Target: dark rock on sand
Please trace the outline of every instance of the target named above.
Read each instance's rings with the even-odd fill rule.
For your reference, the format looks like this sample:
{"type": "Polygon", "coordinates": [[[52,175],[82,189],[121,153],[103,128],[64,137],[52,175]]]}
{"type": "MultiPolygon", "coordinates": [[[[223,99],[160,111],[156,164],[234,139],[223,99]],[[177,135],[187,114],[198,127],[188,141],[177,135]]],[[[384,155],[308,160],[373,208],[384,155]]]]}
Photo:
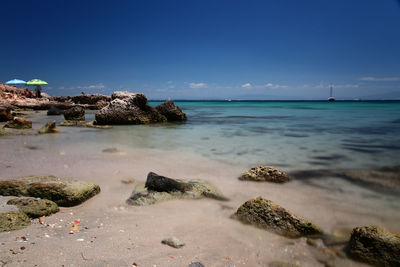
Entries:
{"type": "Polygon", "coordinates": [[[318,236],[322,234],[322,230],[311,222],[296,216],[289,211],[278,205],[272,201],[259,197],[258,198],[252,199],[244,203],[237,211],[234,215],[234,217],[245,223],[248,223],[262,228],[267,230],[271,230],[285,236],[294,238],[304,236],[318,236]]]}
{"type": "Polygon", "coordinates": [[[47,112],[47,115],[51,116],[54,115],[60,115],[64,114],[64,111],[58,108],[53,105],[52,105],[47,112]]]}
{"type": "Polygon", "coordinates": [[[19,117],[13,117],[15,118],[7,123],[6,123],[4,127],[19,129],[31,129],[32,127],[32,121],[29,120],[25,118],[19,117]]]}
{"type": "Polygon", "coordinates": [[[54,133],[58,133],[61,131],[56,128],[56,121],[51,121],[53,122],[50,122],[43,126],[38,132],[40,134],[54,133]]]}
{"type": "Polygon", "coordinates": [[[172,238],[167,238],[162,240],[161,243],[164,244],[168,245],[175,248],[180,248],[184,246],[186,244],[184,243],[175,237],[170,237],[172,238]]]}
{"type": "Polygon", "coordinates": [[[6,180],[0,180],[0,195],[7,196],[23,196],[38,197],[42,199],[48,199],[54,201],[60,206],[75,206],[85,201],[100,192],[100,187],[96,184],[89,182],[74,180],[67,180],[51,176],[28,176],[6,180]]]}
{"type": "Polygon", "coordinates": [[[79,106],[75,106],[71,108],[64,111],[64,117],[66,120],[79,121],[84,121],[85,119],[85,110],[83,107],[79,106]]]}
{"type": "Polygon", "coordinates": [[[288,174],[282,171],[272,167],[266,166],[257,166],[252,168],[248,171],[242,174],[239,178],[240,180],[261,181],[265,181],[279,183],[283,183],[289,181],[290,179],[288,174]]]}
{"type": "Polygon", "coordinates": [[[205,267],[202,263],[198,262],[194,262],[190,264],[189,263],[188,267],[205,267]]]}
{"type": "Polygon", "coordinates": [[[18,210],[20,211],[11,211],[3,213],[0,214],[0,232],[10,231],[17,230],[25,228],[30,225],[31,221],[29,217],[22,211],[18,210]]]}
{"type": "Polygon", "coordinates": [[[12,110],[11,106],[5,105],[0,105],[0,122],[3,122],[8,121],[13,119],[13,116],[11,112],[12,110]]]}
{"type": "Polygon", "coordinates": [[[400,235],[392,233],[382,228],[373,226],[364,226],[355,228],[352,233],[348,248],[348,251],[351,256],[357,259],[376,266],[400,266],[400,235]]]}
{"type": "Polygon", "coordinates": [[[175,106],[173,101],[172,100],[168,100],[163,103],[155,107],[158,112],[166,117],[168,121],[172,122],[177,121],[185,121],[188,119],[187,118],[186,114],[182,112],[182,111],[179,107],[175,106]]]}
{"type": "Polygon", "coordinates": [[[96,113],[96,124],[103,125],[107,124],[111,125],[124,124],[145,124],[161,122],[165,122],[167,121],[166,117],[160,114],[156,109],[152,107],[148,104],[147,99],[145,95],[140,93],[118,92],[114,92],[112,95],[112,101],[105,107],[100,110],[96,113]]]}
{"type": "Polygon", "coordinates": [[[299,265],[287,262],[275,261],[268,263],[268,267],[300,267],[299,265]]]}
{"type": "Polygon", "coordinates": [[[140,206],[154,204],[161,201],[172,199],[188,198],[189,199],[197,199],[205,197],[220,200],[227,200],[227,198],[216,188],[208,182],[200,180],[192,180],[174,179],[158,175],[152,172],[147,175],[147,180],[144,188],[139,186],[137,186],[135,190],[127,201],[128,204],[140,206]]]}
{"type": "Polygon", "coordinates": [[[43,216],[48,216],[59,211],[59,209],[58,205],[54,202],[46,199],[24,198],[13,198],[15,199],[11,199],[6,203],[9,205],[14,205],[18,207],[18,209],[22,211],[32,218],[37,218],[43,216]]]}

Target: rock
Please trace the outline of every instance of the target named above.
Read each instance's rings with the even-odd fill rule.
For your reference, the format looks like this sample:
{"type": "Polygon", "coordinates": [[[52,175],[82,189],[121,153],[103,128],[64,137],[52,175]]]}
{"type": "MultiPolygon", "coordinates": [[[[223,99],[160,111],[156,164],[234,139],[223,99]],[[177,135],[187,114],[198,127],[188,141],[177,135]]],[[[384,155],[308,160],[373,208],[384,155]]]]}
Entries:
{"type": "Polygon", "coordinates": [[[165,244],[175,248],[180,248],[184,246],[186,244],[184,243],[175,237],[171,237],[171,238],[164,239],[160,242],[163,244],[165,244]]]}
{"type": "Polygon", "coordinates": [[[31,218],[36,218],[44,216],[48,216],[59,211],[59,209],[58,205],[54,202],[46,199],[24,198],[13,198],[15,199],[11,199],[6,203],[9,205],[13,205],[17,206],[19,210],[23,211],[25,213],[31,218]]]}
{"type": "Polygon", "coordinates": [[[322,230],[311,222],[296,216],[287,210],[272,201],[259,197],[258,198],[252,199],[244,203],[237,211],[234,215],[234,217],[245,223],[251,224],[267,230],[271,230],[277,233],[285,236],[294,238],[304,236],[318,236],[322,234],[322,230]]]}
{"type": "Polygon", "coordinates": [[[105,148],[107,149],[103,149],[102,152],[107,153],[117,153],[120,151],[116,148],[105,148]]]}
{"type": "Polygon", "coordinates": [[[11,112],[12,108],[10,106],[6,105],[1,105],[0,108],[0,122],[3,122],[13,120],[13,116],[11,112]]]}
{"type": "Polygon", "coordinates": [[[205,267],[202,263],[198,262],[194,262],[190,264],[189,263],[188,267],[205,267]]]}
{"type": "Polygon", "coordinates": [[[257,166],[252,168],[248,171],[242,174],[239,178],[240,180],[261,181],[265,181],[279,183],[283,183],[289,181],[290,179],[288,174],[275,168],[267,166],[257,166]]]}
{"type": "Polygon", "coordinates": [[[102,103],[106,103],[106,104],[111,101],[111,98],[112,97],[99,94],[87,94],[83,93],[80,95],[72,96],[71,99],[73,103],[78,104],[85,105],[83,104],[94,105],[102,105],[102,103]]]}
{"type": "Polygon", "coordinates": [[[83,107],[79,106],[75,106],[71,108],[64,111],[64,117],[66,120],[77,121],[85,121],[85,110],[83,107]]]}
{"type": "Polygon", "coordinates": [[[50,107],[47,112],[47,115],[51,116],[54,115],[60,115],[64,114],[64,111],[58,108],[53,105],[51,106],[50,107]]]}
{"type": "Polygon", "coordinates": [[[3,136],[11,134],[12,133],[7,132],[4,128],[0,127],[0,136],[3,136]]]}
{"type": "Polygon", "coordinates": [[[56,127],[56,121],[51,121],[53,122],[50,122],[43,126],[38,132],[40,134],[54,133],[58,133],[60,132],[56,127]]]}
{"type": "Polygon", "coordinates": [[[198,180],[192,180],[174,179],[158,175],[152,172],[150,172],[147,177],[145,188],[139,188],[138,186],[127,201],[128,204],[141,206],[153,204],[164,200],[185,198],[192,199],[197,199],[205,197],[220,200],[227,200],[227,198],[216,188],[206,181],[198,180]]]}
{"type": "Polygon", "coordinates": [[[134,179],[132,178],[125,178],[120,181],[125,184],[129,184],[134,183],[134,179]]]}
{"type": "Polygon", "coordinates": [[[31,129],[32,127],[32,121],[29,120],[25,118],[19,117],[13,117],[15,118],[11,121],[7,123],[6,123],[4,127],[19,129],[31,129]]]}
{"type": "Polygon", "coordinates": [[[348,252],[352,257],[370,264],[378,266],[400,266],[400,235],[392,233],[382,228],[373,226],[364,226],[353,229],[348,247],[348,252]]]}
{"type": "Polygon", "coordinates": [[[0,216],[0,232],[10,231],[22,229],[30,225],[31,221],[29,217],[22,211],[8,211],[10,212],[1,213],[0,216]]]}
{"type": "Polygon", "coordinates": [[[105,107],[100,110],[96,113],[96,124],[103,125],[107,124],[111,125],[124,124],[145,124],[161,122],[165,122],[167,121],[166,117],[160,114],[156,109],[152,107],[148,104],[147,99],[145,95],[140,93],[118,92],[114,92],[112,96],[112,101],[105,107]]]}
{"type": "Polygon", "coordinates": [[[275,261],[268,263],[268,267],[299,267],[299,265],[287,262],[275,261]]]}
{"type": "Polygon", "coordinates": [[[188,119],[187,118],[186,114],[182,112],[182,111],[179,107],[175,106],[173,101],[172,100],[168,100],[163,103],[155,107],[158,112],[166,117],[168,121],[174,122],[175,121],[185,121],[188,119]]]}
{"type": "Polygon", "coordinates": [[[112,128],[112,126],[106,125],[95,125],[93,121],[91,122],[80,121],[68,120],[64,120],[59,123],[59,126],[74,127],[85,127],[103,129],[108,129],[112,128]]]}
{"type": "Polygon", "coordinates": [[[0,180],[0,195],[7,196],[21,196],[38,197],[38,198],[51,200],[55,202],[60,206],[75,206],[85,201],[100,192],[100,187],[96,184],[89,182],[74,180],[67,180],[51,176],[28,176],[6,180],[0,180]]]}

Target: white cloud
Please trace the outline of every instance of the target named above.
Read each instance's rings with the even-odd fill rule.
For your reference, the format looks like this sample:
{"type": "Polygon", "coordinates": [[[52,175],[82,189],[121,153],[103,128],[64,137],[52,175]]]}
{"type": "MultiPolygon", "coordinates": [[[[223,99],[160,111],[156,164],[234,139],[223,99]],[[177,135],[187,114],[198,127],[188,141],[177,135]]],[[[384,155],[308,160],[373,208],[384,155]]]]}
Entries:
{"type": "Polygon", "coordinates": [[[269,88],[275,89],[279,89],[288,88],[288,87],[289,86],[276,84],[268,83],[264,85],[264,87],[269,88]]]}
{"type": "Polygon", "coordinates": [[[241,85],[242,88],[251,89],[252,87],[251,83],[246,83],[241,85]]]}
{"type": "Polygon", "coordinates": [[[189,83],[190,88],[196,89],[197,88],[205,88],[209,86],[205,83],[199,82],[201,83],[195,83],[191,82],[193,83],[189,83]]]}
{"type": "Polygon", "coordinates": [[[365,81],[400,81],[400,77],[385,77],[381,78],[371,77],[363,77],[361,78],[360,79],[360,80],[365,81]]]}

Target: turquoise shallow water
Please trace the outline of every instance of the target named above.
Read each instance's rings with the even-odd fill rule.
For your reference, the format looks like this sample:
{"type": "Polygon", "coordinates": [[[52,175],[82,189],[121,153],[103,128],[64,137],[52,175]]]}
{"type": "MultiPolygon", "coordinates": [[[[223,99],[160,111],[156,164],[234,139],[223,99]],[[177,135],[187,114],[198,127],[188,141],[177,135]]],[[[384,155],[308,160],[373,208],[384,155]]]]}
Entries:
{"type": "MultiPolygon", "coordinates": [[[[176,105],[180,106],[189,118],[186,123],[170,124],[115,126],[109,130],[103,130],[83,128],[62,128],[64,132],[53,141],[60,147],[70,144],[80,144],[88,149],[100,150],[105,147],[116,147],[121,150],[133,150],[137,148],[159,149],[173,153],[188,153],[231,164],[247,167],[257,164],[266,164],[287,169],[356,168],[377,167],[387,165],[399,164],[400,154],[400,102],[289,102],[209,101],[176,101],[176,105]]],[[[39,121],[56,119],[43,114],[35,118],[39,121]]],[[[87,111],[86,120],[94,120],[95,111],[87,111]]],[[[156,105],[160,102],[150,102],[151,105],[156,105]]],[[[58,121],[64,119],[59,115],[58,121]]]]}

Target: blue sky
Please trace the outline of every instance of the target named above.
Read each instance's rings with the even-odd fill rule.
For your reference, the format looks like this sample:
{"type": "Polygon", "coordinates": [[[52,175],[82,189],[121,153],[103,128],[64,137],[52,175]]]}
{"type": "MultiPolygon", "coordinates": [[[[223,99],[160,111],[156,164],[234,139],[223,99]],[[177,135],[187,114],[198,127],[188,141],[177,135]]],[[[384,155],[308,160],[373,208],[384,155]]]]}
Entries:
{"type": "Polygon", "coordinates": [[[338,99],[367,98],[383,98],[400,99],[400,3],[395,0],[301,0],[260,1],[250,0],[164,0],[120,1],[2,0],[0,6],[2,12],[0,52],[0,82],[15,78],[24,79],[40,78],[50,83],[45,91],[53,95],[73,95],[81,92],[110,94],[117,90],[128,90],[134,92],[143,92],[151,99],[223,99],[227,98],[262,99],[327,99],[329,92],[329,83],[335,84],[334,94],[338,99]]]}

